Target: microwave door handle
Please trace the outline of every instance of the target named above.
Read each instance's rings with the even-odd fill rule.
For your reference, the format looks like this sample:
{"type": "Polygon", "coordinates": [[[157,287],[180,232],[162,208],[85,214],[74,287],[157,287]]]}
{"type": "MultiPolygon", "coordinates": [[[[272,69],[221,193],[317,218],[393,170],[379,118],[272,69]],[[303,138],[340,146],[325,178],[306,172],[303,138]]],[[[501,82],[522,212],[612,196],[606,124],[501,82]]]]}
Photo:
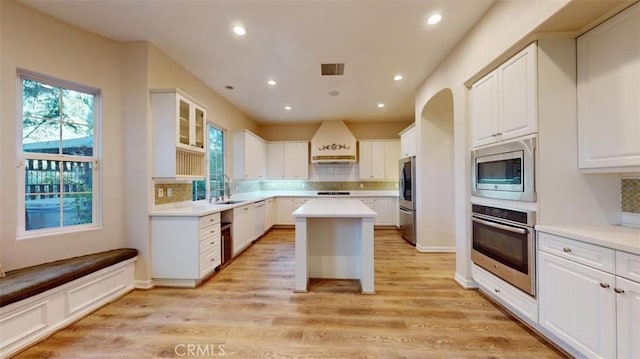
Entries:
{"type": "Polygon", "coordinates": [[[472,217],[472,221],[491,227],[511,232],[524,235],[528,233],[528,230],[526,229],[509,226],[496,223],[472,217]]]}

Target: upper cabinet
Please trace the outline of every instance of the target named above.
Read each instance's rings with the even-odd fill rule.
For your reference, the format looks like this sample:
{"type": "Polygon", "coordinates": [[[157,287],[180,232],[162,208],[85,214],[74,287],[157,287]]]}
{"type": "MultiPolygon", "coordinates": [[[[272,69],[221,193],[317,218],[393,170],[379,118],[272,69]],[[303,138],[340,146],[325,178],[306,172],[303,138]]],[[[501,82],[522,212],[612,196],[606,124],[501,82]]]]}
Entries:
{"type": "Polygon", "coordinates": [[[396,140],[386,140],[382,141],[359,141],[360,156],[359,169],[359,178],[366,180],[398,180],[400,152],[400,142],[396,140]]]}
{"type": "Polygon", "coordinates": [[[473,148],[538,132],[537,117],[537,45],[535,42],[508,60],[493,71],[472,85],[471,92],[471,109],[473,148]]]}
{"type": "Polygon", "coordinates": [[[636,4],[578,38],[577,43],[578,109],[579,167],[583,169],[594,169],[600,172],[640,172],[640,25],[640,4],[636,4]]]}
{"type": "Polygon", "coordinates": [[[260,180],[265,179],[266,173],[266,144],[264,140],[250,131],[244,130],[231,132],[233,148],[233,179],[260,180]]]}
{"type": "Polygon", "coordinates": [[[176,89],[168,90],[151,90],[153,164],[153,178],[197,179],[205,177],[205,144],[206,112],[197,102],[181,91],[176,89]]]}
{"type": "Polygon", "coordinates": [[[403,130],[400,134],[400,157],[403,158],[417,155],[416,154],[416,144],[415,127],[412,123],[412,125],[403,130]]]}
{"type": "Polygon", "coordinates": [[[309,147],[308,142],[268,142],[266,146],[267,165],[267,179],[282,179],[305,180],[309,178],[308,169],[309,147]]]}

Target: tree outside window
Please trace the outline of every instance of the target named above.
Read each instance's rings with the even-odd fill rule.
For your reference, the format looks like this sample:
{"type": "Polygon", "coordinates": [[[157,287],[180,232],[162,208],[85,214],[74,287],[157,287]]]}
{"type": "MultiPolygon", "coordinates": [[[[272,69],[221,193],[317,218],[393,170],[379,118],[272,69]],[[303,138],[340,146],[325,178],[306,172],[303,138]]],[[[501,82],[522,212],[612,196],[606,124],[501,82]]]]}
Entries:
{"type": "Polygon", "coordinates": [[[94,222],[94,173],[96,160],[94,146],[95,111],[97,91],[92,93],[56,85],[21,75],[22,93],[22,139],[21,167],[20,174],[24,179],[24,231],[30,231],[91,224],[94,222]]]}
{"type": "MultiPolygon", "coordinates": [[[[224,188],[225,181],[224,174],[224,133],[223,131],[212,126],[208,126],[208,148],[209,170],[207,179],[211,195],[214,196],[221,195],[224,188]]],[[[206,199],[207,189],[207,181],[194,181],[192,193],[193,200],[197,200],[206,199]]]]}

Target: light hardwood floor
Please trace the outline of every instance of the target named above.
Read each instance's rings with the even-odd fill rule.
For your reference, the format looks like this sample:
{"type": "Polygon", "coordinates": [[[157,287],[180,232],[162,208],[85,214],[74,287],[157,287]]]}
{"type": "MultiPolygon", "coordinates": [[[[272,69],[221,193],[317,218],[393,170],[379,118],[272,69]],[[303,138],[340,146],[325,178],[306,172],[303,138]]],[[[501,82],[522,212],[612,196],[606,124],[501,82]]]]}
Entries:
{"type": "Polygon", "coordinates": [[[17,358],[175,358],[202,357],[255,358],[449,358],[557,358],[563,355],[474,290],[463,290],[453,280],[454,254],[420,254],[403,241],[395,230],[375,230],[375,277],[376,295],[360,295],[355,281],[312,280],[310,293],[293,294],[294,230],[278,229],[272,231],[246,251],[226,268],[197,289],[156,288],[148,291],[134,291],[36,345],[19,354],[17,358]]]}

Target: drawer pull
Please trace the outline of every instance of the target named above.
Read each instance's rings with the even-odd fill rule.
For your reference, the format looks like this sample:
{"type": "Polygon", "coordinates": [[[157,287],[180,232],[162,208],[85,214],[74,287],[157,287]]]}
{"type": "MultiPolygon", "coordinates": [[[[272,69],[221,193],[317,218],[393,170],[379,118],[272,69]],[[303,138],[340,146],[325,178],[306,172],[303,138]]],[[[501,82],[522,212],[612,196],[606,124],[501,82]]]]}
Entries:
{"type": "Polygon", "coordinates": [[[215,242],[210,242],[211,245],[215,244],[215,242]]]}
{"type": "Polygon", "coordinates": [[[565,253],[571,253],[572,251],[572,249],[567,247],[564,247],[563,250],[565,253]]]}
{"type": "Polygon", "coordinates": [[[211,258],[211,262],[214,262],[215,260],[215,258],[211,258]]]}
{"type": "Polygon", "coordinates": [[[624,289],[616,288],[614,288],[614,291],[619,294],[623,294],[625,292],[624,289]]]}
{"type": "Polygon", "coordinates": [[[215,230],[211,230],[210,232],[211,234],[215,233],[215,230]]]}
{"type": "Polygon", "coordinates": [[[500,289],[496,289],[498,288],[494,289],[494,290],[496,293],[500,293],[500,289]]]}
{"type": "Polygon", "coordinates": [[[605,289],[610,287],[610,285],[606,283],[602,283],[601,281],[600,285],[602,288],[606,288],[605,289]]]}

